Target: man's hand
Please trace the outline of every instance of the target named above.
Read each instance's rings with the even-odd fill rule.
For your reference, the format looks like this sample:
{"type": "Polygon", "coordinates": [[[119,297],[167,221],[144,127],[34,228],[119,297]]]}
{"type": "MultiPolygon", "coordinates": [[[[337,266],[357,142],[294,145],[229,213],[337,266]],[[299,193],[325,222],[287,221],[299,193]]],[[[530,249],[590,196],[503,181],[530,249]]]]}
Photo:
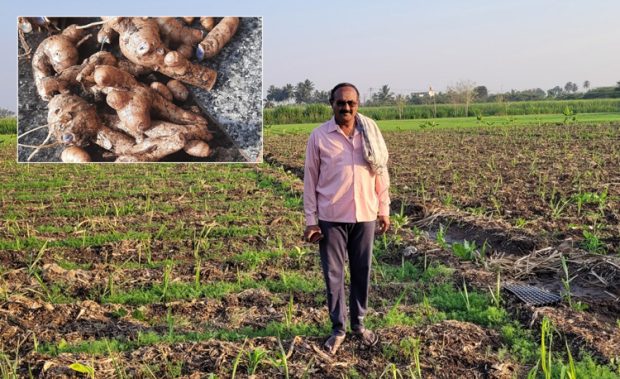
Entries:
{"type": "Polygon", "coordinates": [[[390,220],[389,216],[380,216],[382,215],[378,216],[377,224],[377,234],[381,235],[382,234],[386,232],[389,228],[390,224],[390,220]]]}
{"type": "Polygon", "coordinates": [[[307,225],[306,228],[304,232],[304,236],[303,237],[306,242],[318,242],[318,240],[314,241],[312,240],[313,234],[318,233],[322,238],[320,226],[316,225],[307,225]]]}

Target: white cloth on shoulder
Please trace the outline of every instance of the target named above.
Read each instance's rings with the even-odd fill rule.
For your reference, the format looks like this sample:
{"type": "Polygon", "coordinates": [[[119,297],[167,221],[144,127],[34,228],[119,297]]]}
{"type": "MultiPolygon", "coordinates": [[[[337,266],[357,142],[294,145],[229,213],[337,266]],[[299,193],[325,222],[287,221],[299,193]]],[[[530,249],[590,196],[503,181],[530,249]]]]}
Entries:
{"type": "Polygon", "coordinates": [[[363,147],[364,157],[370,166],[373,172],[380,175],[387,169],[388,155],[387,147],[380,131],[375,121],[357,112],[357,120],[362,129],[363,139],[363,147]]]}

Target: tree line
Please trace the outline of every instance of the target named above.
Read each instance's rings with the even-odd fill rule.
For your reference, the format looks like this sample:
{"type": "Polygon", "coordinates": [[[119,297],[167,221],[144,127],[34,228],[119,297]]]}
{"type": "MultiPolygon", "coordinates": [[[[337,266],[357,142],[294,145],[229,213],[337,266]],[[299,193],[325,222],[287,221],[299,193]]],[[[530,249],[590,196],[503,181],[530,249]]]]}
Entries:
{"type": "MultiPolygon", "coordinates": [[[[620,80],[613,86],[590,89],[590,82],[587,80],[582,83],[581,88],[576,83],[569,81],[563,86],[559,85],[545,91],[540,88],[521,90],[513,90],[503,93],[489,94],[485,85],[478,85],[472,81],[464,80],[447,87],[446,92],[435,92],[430,87],[428,91],[420,92],[413,92],[407,95],[395,94],[387,84],[380,87],[377,91],[373,91],[363,104],[365,106],[398,106],[428,104],[464,104],[468,105],[474,102],[487,102],[553,100],[587,99],[602,98],[620,98],[620,80]]],[[[266,97],[265,107],[271,107],[281,103],[295,103],[299,104],[328,103],[329,91],[320,90],[316,89],[314,83],[308,78],[294,86],[289,84],[279,87],[272,85],[268,88],[266,97]]]]}
{"type": "Polygon", "coordinates": [[[297,83],[297,85],[287,84],[282,87],[277,87],[272,85],[268,88],[266,100],[269,102],[284,102],[292,100],[299,104],[318,103],[328,103],[329,91],[324,91],[316,90],[313,82],[307,79],[305,81],[297,83]]]}

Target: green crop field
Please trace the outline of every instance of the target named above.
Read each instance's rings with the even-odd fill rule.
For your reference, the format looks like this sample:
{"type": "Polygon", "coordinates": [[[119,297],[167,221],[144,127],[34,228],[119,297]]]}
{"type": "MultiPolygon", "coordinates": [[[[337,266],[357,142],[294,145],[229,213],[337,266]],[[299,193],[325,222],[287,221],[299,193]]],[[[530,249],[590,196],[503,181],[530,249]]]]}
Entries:
{"type": "MultiPolygon", "coordinates": [[[[403,131],[429,129],[456,128],[461,128],[487,126],[504,127],[508,126],[531,125],[561,125],[580,124],[603,123],[614,123],[620,121],[620,113],[608,112],[598,113],[583,114],[576,116],[574,120],[561,114],[535,115],[511,116],[494,116],[478,118],[476,117],[461,117],[437,119],[391,120],[381,120],[377,122],[382,131],[403,131]]],[[[265,126],[265,135],[272,135],[292,133],[308,134],[321,123],[303,123],[301,124],[286,124],[265,126]]]]}
{"type": "Polygon", "coordinates": [[[150,164],[16,164],[16,135],[0,135],[0,366],[1,377],[238,378],[522,377],[559,378],[573,372],[577,377],[620,378],[620,306],[617,299],[620,277],[618,229],[620,224],[619,127],[615,114],[577,115],[577,120],[498,117],[438,120],[439,125],[423,125],[427,121],[381,121],[391,155],[392,199],[392,231],[376,239],[368,325],[379,333],[380,343],[372,349],[362,348],[356,340],[348,337],[336,358],[325,355],[320,348],[330,329],[317,247],[301,241],[304,225],[301,175],[307,134],[314,125],[276,126],[266,129],[265,152],[268,162],[257,165],[150,164]],[[558,305],[537,308],[527,306],[501,288],[505,282],[535,283],[564,296],[558,305]]]}
{"type": "Polygon", "coordinates": [[[16,132],[16,119],[14,118],[0,118],[0,135],[5,134],[15,134],[16,132]]]}
{"type": "MultiPolygon", "coordinates": [[[[558,100],[491,103],[474,103],[469,105],[465,114],[465,105],[461,104],[411,105],[405,105],[401,107],[391,106],[359,107],[360,112],[376,120],[400,120],[463,117],[468,116],[479,116],[483,117],[500,116],[508,117],[529,115],[543,117],[547,115],[560,114],[564,113],[580,117],[589,113],[620,113],[620,99],[589,99],[587,100],[558,100]]],[[[264,121],[266,125],[294,124],[312,122],[320,122],[331,117],[331,108],[326,104],[311,104],[307,105],[289,105],[270,108],[264,110],[264,121]]]]}

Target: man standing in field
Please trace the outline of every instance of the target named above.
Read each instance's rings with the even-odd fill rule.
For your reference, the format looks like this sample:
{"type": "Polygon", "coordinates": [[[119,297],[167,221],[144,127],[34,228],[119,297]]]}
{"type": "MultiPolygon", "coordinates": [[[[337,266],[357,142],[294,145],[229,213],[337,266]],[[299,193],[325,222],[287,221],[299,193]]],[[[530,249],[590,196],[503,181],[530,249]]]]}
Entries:
{"type": "Polygon", "coordinates": [[[359,92],[355,86],[349,83],[340,83],[331,91],[329,100],[333,110],[334,117],[313,131],[307,145],[304,176],[304,207],[306,219],[305,239],[314,242],[320,240],[320,258],[327,290],[327,303],[333,332],[325,344],[326,351],[334,355],[344,340],[346,335],[345,262],[349,260],[350,280],[349,312],[352,333],[366,346],[374,346],[378,341],[378,336],[364,326],[364,319],[367,309],[373,243],[375,232],[384,233],[389,227],[389,178],[387,170],[388,155],[384,140],[374,121],[358,113],[359,92]]]}

